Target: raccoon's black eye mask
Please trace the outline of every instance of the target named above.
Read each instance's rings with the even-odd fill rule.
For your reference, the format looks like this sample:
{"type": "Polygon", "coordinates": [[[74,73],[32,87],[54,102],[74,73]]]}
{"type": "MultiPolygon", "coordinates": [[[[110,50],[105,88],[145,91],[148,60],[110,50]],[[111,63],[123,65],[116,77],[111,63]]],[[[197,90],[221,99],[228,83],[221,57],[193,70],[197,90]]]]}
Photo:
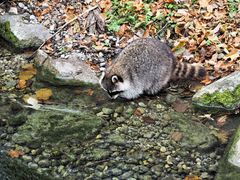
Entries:
{"type": "Polygon", "coordinates": [[[124,91],[116,91],[112,92],[108,91],[108,93],[111,97],[116,95],[124,91]]]}

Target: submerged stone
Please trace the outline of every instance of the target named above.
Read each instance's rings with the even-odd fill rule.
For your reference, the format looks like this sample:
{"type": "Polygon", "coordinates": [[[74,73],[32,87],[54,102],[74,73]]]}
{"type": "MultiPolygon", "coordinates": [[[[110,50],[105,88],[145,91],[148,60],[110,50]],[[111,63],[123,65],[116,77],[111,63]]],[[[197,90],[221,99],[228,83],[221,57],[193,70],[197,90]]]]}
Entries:
{"type": "Polygon", "coordinates": [[[199,91],[193,96],[193,102],[197,107],[206,109],[211,110],[220,110],[218,109],[227,110],[234,110],[240,107],[240,72],[238,71],[237,71],[233,73],[223,78],[222,78],[215,82],[203,88],[199,91]]]}
{"type": "Polygon", "coordinates": [[[36,111],[31,114],[27,116],[27,120],[24,125],[20,126],[17,131],[13,136],[12,139],[15,143],[20,144],[25,144],[30,147],[35,148],[41,145],[42,141],[47,143],[52,144],[58,143],[59,144],[63,143],[63,144],[73,140],[80,142],[92,136],[100,127],[102,122],[101,118],[98,117],[89,112],[79,111],[75,111],[63,112],[51,109],[51,111],[36,111]]]}
{"type": "Polygon", "coordinates": [[[50,33],[49,33],[48,29],[39,23],[34,23],[27,21],[28,18],[26,14],[20,15],[6,14],[2,16],[0,16],[0,36],[13,46],[13,47],[21,50],[31,48],[37,48],[46,40],[50,37],[50,33]]]}
{"type": "Polygon", "coordinates": [[[84,62],[79,60],[76,56],[72,56],[67,59],[60,58],[54,59],[50,57],[45,53],[43,51],[39,50],[34,58],[35,64],[38,70],[37,73],[37,78],[42,81],[52,83],[50,84],[57,85],[64,85],[77,86],[90,85],[94,85],[98,84],[98,79],[95,74],[88,65],[84,62]]]}
{"type": "Polygon", "coordinates": [[[13,159],[8,157],[4,154],[0,153],[0,179],[3,180],[8,180],[12,179],[16,180],[18,179],[20,180],[25,179],[40,180],[44,179],[45,180],[50,180],[55,178],[51,178],[49,175],[47,176],[42,173],[42,174],[37,173],[37,171],[32,169],[28,167],[18,160],[17,159],[13,159]]]}
{"type": "Polygon", "coordinates": [[[212,134],[210,129],[202,124],[195,121],[190,117],[184,115],[180,113],[172,113],[170,115],[173,122],[179,129],[182,134],[182,137],[180,141],[179,142],[183,147],[190,148],[196,148],[201,151],[208,150],[214,147],[217,143],[217,139],[212,134]]]}

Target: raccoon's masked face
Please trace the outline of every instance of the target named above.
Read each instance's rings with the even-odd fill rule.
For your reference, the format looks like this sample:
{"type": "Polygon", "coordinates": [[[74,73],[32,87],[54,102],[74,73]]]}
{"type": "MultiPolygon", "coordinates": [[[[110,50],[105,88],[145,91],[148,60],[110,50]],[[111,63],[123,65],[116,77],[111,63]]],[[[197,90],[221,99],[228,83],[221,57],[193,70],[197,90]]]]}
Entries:
{"type": "Polygon", "coordinates": [[[123,93],[126,89],[127,91],[125,83],[122,77],[118,75],[114,74],[115,75],[111,75],[107,73],[103,73],[101,77],[99,82],[102,88],[106,91],[107,91],[109,96],[113,99],[115,99],[123,93]]]}

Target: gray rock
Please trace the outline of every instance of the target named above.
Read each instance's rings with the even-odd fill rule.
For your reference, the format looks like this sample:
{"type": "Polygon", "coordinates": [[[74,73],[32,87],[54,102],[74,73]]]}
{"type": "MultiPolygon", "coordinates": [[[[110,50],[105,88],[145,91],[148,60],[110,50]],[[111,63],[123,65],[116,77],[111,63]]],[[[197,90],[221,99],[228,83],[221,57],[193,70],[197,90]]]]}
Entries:
{"type": "Polygon", "coordinates": [[[109,134],[108,141],[109,142],[112,144],[117,145],[125,145],[126,141],[123,137],[118,134],[111,134],[110,136],[109,134]]]}
{"type": "Polygon", "coordinates": [[[50,34],[47,28],[42,25],[38,23],[34,23],[26,22],[27,16],[29,16],[25,14],[23,15],[16,15],[6,14],[2,16],[0,16],[0,36],[6,40],[8,42],[15,48],[22,50],[22,49],[31,48],[37,48],[46,40],[50,37],[50,34]]]}
{"type": "Polygon", "coordinates": [[[122,170],[117,168],[115,168],[111,170],[112,175],[117,176],[121,175],[122,174],[122,170]]]}
{"type": "Polygon", "coordinates": [[[9,11],[7,12],[10,14],[16,14],[14,15],[18,14],[18,11],[16,7],[10,7],[9,11]]]}
{"type": "Polygon", "coordinates": [[[50,161],[46,159],[42,159],[44,160],[40,160],[38,163],[39,166],[42,167],[48,167],[50,165],[50,161]]]}
{"type": "Polygon", "coordinates": [[[103,108],[102,111],[105,115],[109,115],[113,113],[115,111],[113,109],[107,108],[103,108]]]}
{"type": "Polygon", "coordinates": [[[204,151],[210,149],[216,145],[217,141],[216,137],[215,136],[211,134],[211,130],[202,124],[194,121],[191,117],[184,116],[183,114],[179,113],[171,113],[170,116],[174,123],[180,130],[183,136],[180,142],[181,142],[181,146],[188,148],[196,148],[199,150],[204,151]]]}
{"type": "Polygon", "coordinates": [[[73,86],[90,85],[94,85],[98,84],[98,79],[95,74],[88,65],[84,62],[78,59],[75,55],[71,56],[67,59],[60,58],[56,59],[54,59],[50,57],[44,52],[40,50],[39,50],[36,55],[34,59],[36,67],[38,68],[38,72],[37,77],[40,80],[56,85],[69,85],[73,86]]]}
{"type": "Polygon", "coordinates": [[[31,156],[23,155],[22,158],[25,162],[31,162],[32,161],[32,157],[31,156]]]}
{"type": "Polygon", "coordinates": [[[66,143],[70,141],[75,139],[75,141],[83,140],[89,137],[94,133],[100,128],[102,123],[101,119],[91,113],[85,112],[82,109],[81,112],[61,112],[57,110],[52,110],[50,111],[37,111],[28,116],[27,120],[25,124],[18,128],[18,132],[12,136],[12,140],[18,144],[27,144],[28,147],[36,148],[40,146],[43,140],[47,142],[52,144],[58,142],[59,147],[61,143],[66,143]]]}
{"type": "Polygon", "coordinates": [[[124,173],[119,177],[122,179],[127,179],[131,177],[132,177],[133,173],[132,171],[128,171],[124,173]]]}
{"type": "Polygon", "coordinates": [[[217,109],[234,110],[240,107],[240,71],[237,71],[225,77],[220,79],[213,83],[203,88],[199,91],[193,96],[193,103],[198,107],[207,109],[217,109]]]}
{"type": "MultiPolygon", "coordinates": [[[[225,154],[220,163],[218,167],[218,172],[216,178],[216,180],[235,179],[239,179],[240,175],[240,163],[239,159],[240,155],[240,127],[238,127],[238,128],[231,143],[229,143],[228,148],[227,146],[225,154]]],[[[240,118],[237,119],[240,120],[240,118]]]]}

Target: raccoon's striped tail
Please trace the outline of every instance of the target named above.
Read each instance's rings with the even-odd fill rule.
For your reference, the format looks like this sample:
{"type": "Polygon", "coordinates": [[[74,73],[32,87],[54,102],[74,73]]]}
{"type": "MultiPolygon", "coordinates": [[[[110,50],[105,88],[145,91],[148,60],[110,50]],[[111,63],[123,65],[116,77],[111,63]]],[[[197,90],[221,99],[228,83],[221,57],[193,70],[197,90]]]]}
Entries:
{"type": "Polygon", "coordinates": [[[204,79],[205,75],[206,77],[206,72],[205,68],[198,64],[191,64],[180,62],[176,62],[175,66],[173,70],[172,79],[185,79],[183,78],[190,79],[204,79]]]}

